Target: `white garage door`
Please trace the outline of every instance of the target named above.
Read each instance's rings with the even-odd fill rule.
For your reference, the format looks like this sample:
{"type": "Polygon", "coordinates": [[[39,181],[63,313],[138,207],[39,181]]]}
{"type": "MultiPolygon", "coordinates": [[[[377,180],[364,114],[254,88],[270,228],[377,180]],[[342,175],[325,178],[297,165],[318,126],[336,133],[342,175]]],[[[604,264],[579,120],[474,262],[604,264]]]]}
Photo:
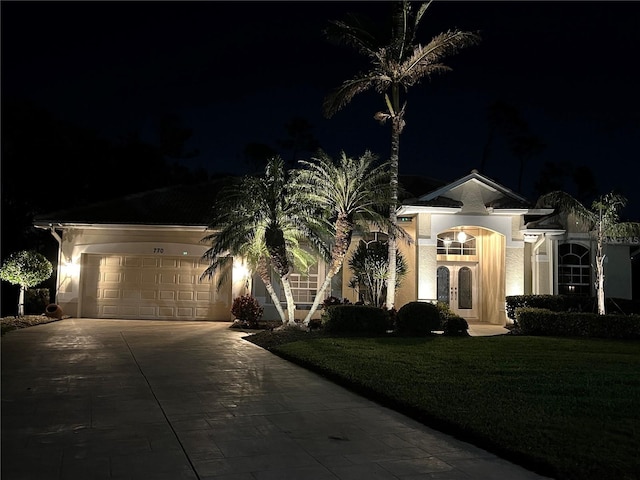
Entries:
{"type": "Polygon", "coordinates": [[[93,318],[152,319],[200,320],[231,320],[231,285],[224,286],[216,291],[217,277],[201,282],[199,278],[207,266],[198,257],[177,256],[103,255],[85,254],[82,260],[82,316],[93,318]]]}

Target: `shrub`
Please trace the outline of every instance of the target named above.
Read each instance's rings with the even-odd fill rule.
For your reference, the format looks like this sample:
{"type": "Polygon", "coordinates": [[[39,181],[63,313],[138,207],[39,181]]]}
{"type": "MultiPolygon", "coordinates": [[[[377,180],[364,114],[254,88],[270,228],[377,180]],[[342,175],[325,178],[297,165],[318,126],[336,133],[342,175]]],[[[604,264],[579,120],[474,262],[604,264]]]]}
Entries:
{"type": "Polygon", "coordinates": [[[26,315],[33,314],[39,315],[43,313],[45,309],[50,303],[50,292],[48,288],[30,288],[25,291],[25,296],[24,309],[26,315]]]}
{"type": "Polygon", "coordinates": [[[329,333],[344,333],[368,335],[375,335],[384,334],[387,330],[389,319],[389,315],[387,311],[381,308],[361,305],[343,304],[345,305],[336,305],[329,308],[324,312],[322,317],[324,330],[329,333]]]}
{"type": "Polygon", "coordinates": [[[417,336],[421,336],[428,335],[440,328],[440,315],[438,307],[431,303],[414,301],[407,303],[398,310],[396,320],[396,330],[400,335],[417,336]]]}
{"type": "Polygon", "coordinates": [[[350,303],[348,299],[346,297],[342,300],[339,298],[335,296],[329,296],[323,301],[322,305],[324,309],[325,309],[332,306],[344,304],[348,304],[350,303]]]}
{"type": "Polygon", "coordinates": [[[530,308],[518,308],[516,312],[519,332],[526,335],[555,336],[569,336],[618,339],[640,339],[640,315],[620,315],[614,314],[600,315],[596,313],[574,312],[554,312],[548,309],[530,308]]]}
{"type": "Polygon", "coordinates": [[[452,314],[445,319],[442,323],[443,334],[447,336],[468,336],[468,323],[465,318],[452,314]]]}
{"type": "Polygon", "coordinates": [[[255,298],[248,294],[243,296],[237,297],[234,299],[231,312],[237,320],[245,323],[250,327],[256,327],[263,314],[263,308],[255,298]]]}

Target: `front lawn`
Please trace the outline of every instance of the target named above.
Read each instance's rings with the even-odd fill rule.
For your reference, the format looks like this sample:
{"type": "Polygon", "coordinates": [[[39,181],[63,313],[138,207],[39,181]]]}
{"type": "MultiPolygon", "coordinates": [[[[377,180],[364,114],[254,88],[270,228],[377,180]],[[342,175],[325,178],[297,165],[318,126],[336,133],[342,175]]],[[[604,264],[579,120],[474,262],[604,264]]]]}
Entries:
{"type": "MultiPolygon", "coordinates": [[[[268,348],[279,355],[327,375],[332,379],[439,429],[457,436],[531,469],[558,479],[640,479],[640,342],[513,336],[484,337],[372,338],[323,338],[315,334],[302,340],[285,343],[273,342],[268,348]]],[[[268,333],[256,335],[255,344],[265,343],[268,333]]]]}

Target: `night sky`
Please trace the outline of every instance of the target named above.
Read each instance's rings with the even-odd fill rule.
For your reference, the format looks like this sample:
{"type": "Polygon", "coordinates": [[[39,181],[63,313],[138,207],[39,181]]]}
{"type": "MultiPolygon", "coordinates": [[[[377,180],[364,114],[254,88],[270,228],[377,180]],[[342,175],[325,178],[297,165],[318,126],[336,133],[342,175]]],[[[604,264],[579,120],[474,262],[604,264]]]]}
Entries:
{"type": "MultiPolygon", "coordinates": [[[[314,127],[313,133],[327,153],[336,156],[341,149],[354,156],[368,149],[384,158],[389,152],[390,129],[373,121],[373,114],[384,107],[380,96],[372,91],[360,95],[331,119],[322,118],[322,98],[368,64],[349,47],[332,45],[321,33],[331,19],[343,19],[348,11],[364,14],[381,23],[389,16],[389,2],[244,2],[153,2],[57,2],[2,2],[2,99],[28,98],[63,120],[94,129],[111,139],[136,131],[153,143],[155,121],[164,114],[176,114],[194,133],[188,145],[201,153],[187,163],[213,172],[246,173],[242,150],[250,141],[276,146],[276,141],[287,137],[284,125],[295,116],[306,118],[314,127]]],[[[425,44],[434,35],[450,28],[479,31],[483,42],[448,59],[454,71],[424,81],[409,91],[405,130],[400,141],[400,172],[452,181],[479,167],[488,134],[487,107],[497,99],[517,107],[530,129],[547,147],[526,166],[522,194],[535,200],[533,187],[544,161],[591,167],[601,194],[617,188],[630,199],[626,214],[640,220],[639,166],[640,156],[640,68],[640,2],[488,2],[434,1],[424,18],[417,38],[425,44]]],[[[512,154],[498,141],[482,173],[516,190],[518,165],[512,154]]]]}

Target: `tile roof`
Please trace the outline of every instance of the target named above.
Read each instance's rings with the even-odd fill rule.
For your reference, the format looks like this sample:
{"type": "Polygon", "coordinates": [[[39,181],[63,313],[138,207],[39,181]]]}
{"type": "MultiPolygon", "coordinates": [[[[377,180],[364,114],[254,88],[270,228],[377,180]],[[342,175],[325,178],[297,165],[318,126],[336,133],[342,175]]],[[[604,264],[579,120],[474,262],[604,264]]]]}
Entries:
{"type": "Polygon", "coordinates": [[[222,185],[231,179],[224,178],[193,185],[182,185],[162,188],[130,195],[93,204],[85,205],[36,216],[34,220],[34,224],[63,224],[67,223],[90,224],[174,225],[179,226],[206,226],[209,222],[216,196],[222,185]]]}
{"type": "MultiPolygon", "coordinates": [[[[188,226],[206,226],[209,222],[217,194],[224,184],[232,181],[235,177],[226,177],[195,185],[182,185],[162,188],[130,195],[93,204],[84,205],[36,216],[34,220],[35,225],[62,224],[98,224],[188,226]]],[[[445,183],[428,177],[412,176],[401,176],[400,181],[406,191],[405,195],[416,195],[440,186],[445,183]]]]}

